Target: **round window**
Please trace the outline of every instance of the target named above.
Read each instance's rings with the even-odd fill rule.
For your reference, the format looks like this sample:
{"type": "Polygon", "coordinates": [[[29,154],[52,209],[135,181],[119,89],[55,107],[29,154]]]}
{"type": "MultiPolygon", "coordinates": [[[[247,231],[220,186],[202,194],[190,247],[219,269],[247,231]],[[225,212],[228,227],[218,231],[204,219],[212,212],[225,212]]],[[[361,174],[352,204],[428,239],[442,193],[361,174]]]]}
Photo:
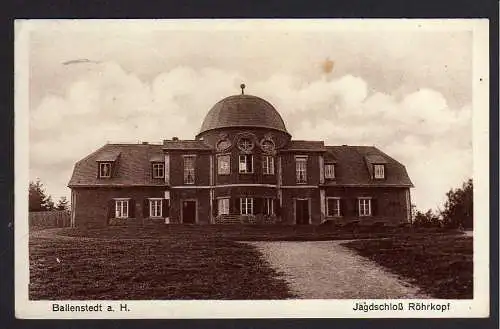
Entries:
{"type": "Polygon", "coordinates": [[[274,151],[275,147],[273,141],[269,140],[265,140],[261,142],[261,147],[264,152],[269,153],[274,151]]]}
{"type": "Polygon", "coordinates": [[[253,149],[254,145],[252,140],[248,138],[244,137],[245,138],[241,138],[238,143],[238,147],[243,151],[249,151],[253,149]]]}

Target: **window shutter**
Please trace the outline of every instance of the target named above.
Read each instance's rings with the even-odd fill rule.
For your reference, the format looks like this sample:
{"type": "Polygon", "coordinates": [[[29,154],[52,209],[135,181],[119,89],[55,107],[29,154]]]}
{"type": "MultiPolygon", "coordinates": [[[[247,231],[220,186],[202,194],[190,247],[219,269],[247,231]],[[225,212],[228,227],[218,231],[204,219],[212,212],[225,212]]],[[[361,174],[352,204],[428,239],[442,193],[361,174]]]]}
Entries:
{"type": "Polygon", "coordinates": [[[279,202],[275,202],[275,215],[278,217],[282,216],[281,215],[281,208],[279,204],[279,202]]]}
{"type": "Polygon", "coordinates": [[[359,201],[358,199],[354,199],[354,212],[355,216],[359,216],[360,215],[359,212],[359,201]]]}
{"type": "Polygon", "coordinates": [[[341,216],[344,216],[345,212],[345,201],[344,199],[340,199],[339,201],[340,213],[341,216]]]}
{"type": "Polygon", "coordinates": [[[221,199],[215,199],[213,203],[212,210],[212,215],[215,216],[219,215],[219,200],[221,199]]]}
{"type": "Polygon", "coordinates": [[[151,177],[149,178],[154,179],[155,175],[154,174],[154,162],[152,163],[150,163],[150,167],[151,177]]]}
{"type": "Polygon", "coordinates": [[[372,216],[377,216],[378,214],[378,200],[376,199],[371,199],[371,208],[372,216]]]}
{"type": "Polygon", "coordinates": [[[135,218],[135,203],[134,199],[129,199],[128,202],[129,211],[128,216],[130,218],[135,218]]]}
{"type": "Polygon", "coordinates": [[[149,199],[145,198],[143,204],[143,218],[148,218],[149,216],[149,199]]]}
{"type": "Polygon", "coordinates": [[[240,198],[234,198],[233,201],[234,209],[234,213],[236,214],[240,214],[240,198]]]}
{"type": "Polygon", "coordinates": [[[253,213],[257,215],[262,213],[262,203],[263,203],[261,198],[253,198],[253,213]]]}
{"type": "Polygon", "coordinates": [[[101,163],[97,162],[97,173],[96,177],[99,178],[100,178],[100,164],[101,163]]]}
{"type": "Polygon", "coordinates": [[[163,199],[162,202],[162,213],[163,217],[170,217],[169,210],[169,200],[167,199],[163,199]]]}
{"type": "Polygon", "coordinates": [[[109,200],[108,203],[108,212],[107,217],[108,219],[116,217],[115,216],[115,201],[113,200],[109,200]]]}
{"type": "Polygon", "coordinates": [[[116,162],[110,162],[110,178],[112,178],[116,176],[117,166],[116,162]]]}

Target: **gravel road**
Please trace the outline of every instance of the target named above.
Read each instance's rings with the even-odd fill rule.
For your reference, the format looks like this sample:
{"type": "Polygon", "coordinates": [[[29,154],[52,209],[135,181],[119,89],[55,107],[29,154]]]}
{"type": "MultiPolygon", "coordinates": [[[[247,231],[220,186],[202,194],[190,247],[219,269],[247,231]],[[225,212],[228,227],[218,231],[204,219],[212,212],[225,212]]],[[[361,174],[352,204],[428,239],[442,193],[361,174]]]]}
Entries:
{"type": "Polygon", "coordinates": [[[301,298],[310,299],[374,299],[429,298],[414,286],[401,280],[396,276],[373,262],[340,245],[343,241],[315,241],[311,242],[245,242],[256,247],[276,270],[284,273],[284,277],[288,282],[293,292],[301,298]]]}

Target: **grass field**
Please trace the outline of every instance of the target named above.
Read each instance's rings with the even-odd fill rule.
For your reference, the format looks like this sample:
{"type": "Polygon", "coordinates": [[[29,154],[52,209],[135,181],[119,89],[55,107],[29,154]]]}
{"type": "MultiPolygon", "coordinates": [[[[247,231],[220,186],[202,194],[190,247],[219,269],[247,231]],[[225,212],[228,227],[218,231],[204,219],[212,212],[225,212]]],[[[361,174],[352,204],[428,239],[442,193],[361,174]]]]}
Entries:
{"type": "Polygon", "coordinates": [[[303,226],[240,226],[228,225],[206,226],[166,225],[158,227],[141,227],[121,226],[98,229],[83,229],[65,228],[58,231],[59,237],[30,236],[30,298],[51,300],[70,299],[109,299],[113,300],[144,299],[283,299],[294,297],[282,275],[271,268],[254,247],[236,241],[274,241],[283,240],[294,241],[390,238],[389,240],[360,240],[347,244],[362,255],[373,259],[384,266],[408,277],[418,277],[417,285],[422,285],[436,296],[443,297],[446,292],[445,285],[450,285],[455,298],[466,298],[472,292],[472,251],[472,244],[447,232],[436,230],[422,230],[390,229],[371,233],[365,227],[342,231],[327,227],[303,226]],[[438,238],[441,243],[424,250],[417,248],[437,243],[438,238]],[[436,278],[440,280],[438,290],[432,284],[436,278]],[[455,251],[455,240],[459,242],[455,251]]]}
{"type": "Polygon", "coordinates": [[[456,234],[456,232],[449,231],[442,229],[417,229],[393,227],[377,228],[368,226],[338,229],[334,227],[307,225],[303,226],[287,225],[175,225],[170,225],[135,227],[131,226],[116,226],[103,229],[80,229],[66,228],[60,233],[69,236],[77,236],[118,239],[137,238],[144,238],[148,239],[170,237],[178,239],[200,237],[238,241],[309,241],[342,240],[382,238],[396,236],[416,236],[434,234],[456,234]]]}
{"type": "Polygon", "coordinates": [[[35,238],[30,239],[30,299],[54,300],[59,299],[108,299],[113,300],[140,299],[280,299],[293,297],[289,291],[285,281],[261,259],[259,253],[250,246],[230,241],[218,241],[214,239],[192,238],[166,238],[160,239],[128,240],[79,240],[67,241],[55,239],[35,238]]]}
{"type": "Polygon", "coordinates": [[[465,299],[473,299],[473,238],[467,237],[444,235],[431,235],[429,236],[410,236],[379,240],[361,240],[349,242],[343,245],[355,250],[361,255],[369,258],[420,287],[430,295],[436,298],[465,299]]]}

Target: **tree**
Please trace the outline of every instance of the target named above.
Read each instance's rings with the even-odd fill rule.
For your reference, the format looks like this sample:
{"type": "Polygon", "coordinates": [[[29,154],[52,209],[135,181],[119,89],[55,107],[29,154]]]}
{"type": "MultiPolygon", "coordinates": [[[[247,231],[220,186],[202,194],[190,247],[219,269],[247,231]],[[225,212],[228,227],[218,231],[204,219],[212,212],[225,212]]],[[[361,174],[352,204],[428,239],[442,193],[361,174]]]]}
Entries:
{"type": "Polygon", "coordinates": [[[427,228],[432,227],[441,227],[442,223],[438,213],[434,213],[431,209],[429,209],[424,213],[420,211],[416,211],[416,213],[414,221],[414,226],[419,227],[423,227],[427,228]]]}
{"type": "Polygon", "coordinates": [[[51,198],[51,196],[46,194],[45,190],[43,185],[38,178],[36,182],[30,181],[29,186],[29,211],[33,212],[50,210],[54,209],[54,204],[51,198]]]}
{"type": "Polygon", "coordinates": [[[55,206],[51,196],[49,195],[44,201],[43,206],[46,211],[54,210],[55,208],[55,206]]]}
{"type": "Polygon", "coordinates": [[[69,206],[67,198],[64,196],[63,196],[58,200],[56,208],[58,210],[68,210],[69,208],[69,206]]]}
{"type": "Polygon", "coordinates": [[[473,229],[473,184],[472,179],[470,179],[463,183],[461,188],[453,189],[446,193],[447,199],[444,206],[444,209],[441,213],[446,226],[452,228],[460,228],[458,227],[473,229]]]}

